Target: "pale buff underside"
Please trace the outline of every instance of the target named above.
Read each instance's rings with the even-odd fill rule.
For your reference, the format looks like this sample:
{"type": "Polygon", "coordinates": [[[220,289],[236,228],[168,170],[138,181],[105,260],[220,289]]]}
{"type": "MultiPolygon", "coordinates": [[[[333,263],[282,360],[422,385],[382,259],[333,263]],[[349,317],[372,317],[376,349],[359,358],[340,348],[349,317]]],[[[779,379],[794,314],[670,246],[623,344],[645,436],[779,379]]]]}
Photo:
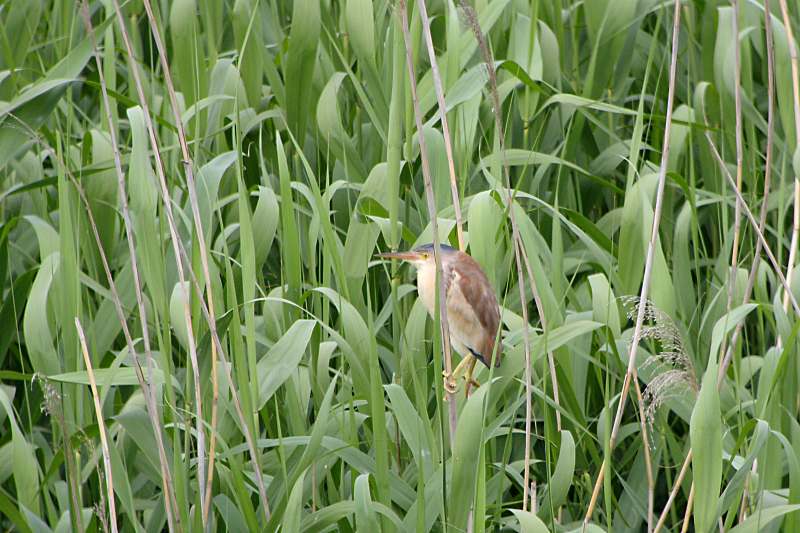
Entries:
{"type": "MultiPolygon", "coordinates": [[[[470,355],[469,347],[479,354],[482,337],[482,327],[478,318],[469,305],[460,288],[458,272],[452,272],[453,278],[449,284],[447,298],[448,323],[452,347],[463,357],[470,355]]],[[[434,264],[431,262],[420,265],[417,272],[417,284],[419,296],[432,318],[435,313],[435,283],[436,277],[434,264]]]]}

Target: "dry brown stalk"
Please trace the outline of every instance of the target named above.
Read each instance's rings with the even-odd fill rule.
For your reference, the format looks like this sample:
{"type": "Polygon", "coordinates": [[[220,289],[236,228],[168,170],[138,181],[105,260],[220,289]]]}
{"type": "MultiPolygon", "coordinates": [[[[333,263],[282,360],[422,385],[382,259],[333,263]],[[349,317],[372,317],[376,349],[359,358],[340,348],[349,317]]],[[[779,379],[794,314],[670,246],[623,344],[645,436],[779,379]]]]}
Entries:
{"type": "MultiPolygon", "coordinates": [[[[525,359],[526,410],[525,425],[525,447],[523,485],[523,501],[522,510],[526,511],[529,499],[531,447],[532,405],[532,383],[531,350],[529,327],[529,319],[525,295],[526,291],[522,265],[523,263],[524,249],[515,216],[508,166],[504,155],[503,176],[505,199],[511,224],[515,263],[518,279],[519,295],[523,320],[523,339],[525,359]]],[[[481,29],[475,11],[462,0],[458,1],[482,53],[487,70],[495,120],[495,133],[500,153],[504,154],[504,137],[501,118],[501,107],[497,87],[497,78],[491,51],[481,29]]],[[[531,278],[533,293],[544,329],[545,319],[533,278],[531,278]]],[[[555,396],[557,399],[557,382],[552,375],[555,396]]],[[[547,355],[552,361],[552,351],[547,355]]],[[[557,415],[560,419],[560,414],[557,409],[557,415]]],[[[554,364],[550,367],[554,372],[554,364]]]]}
{"type": "MultiPolygon", "coordinates": [[[[145,405],[155,438],[158,450],[160,473],[162,478],[168,529],[171,531],[177,526],[178,531],[182,529],[168,461],[163,440],[162,427],[155,400],[155,393],[144,378],[141,362],[138,357],[119,297],[90,207],[82,188],[67,169],[68,174],[84,202],[109,286],[117,315],[124,333],[129,352],[133,357],[137,378],[146,400],[145,405]]],[[[130,257],[135,292],[140,319],[145,356],[149,366],[153,365],[147,317],[133,236],[132,223],[125,190],[125,176],[122,167],[120,151],[115,129],[104,71],[97,46],[96,38],[89,14],[87,2],[83,0],[81,12],[88,32],[91,36],[93,45],[93,53],[97,67],[106,118],[114,157],[114,165],[117,177],[118,194],[130,257]]]]}
{"type": "MultiPolygon", "coordinates": [[[[155,42],[164,75],[171,108],[177,130],[186,178],[186,182],[196,235],[199,246],[199,252],[206,290],[207,303],[212,319],[208,323],[212,335],[216,335],[216,316],[211,285],[207,246],[201,221],[193,171],[193,161],[188,148],[185,131],[178,104],[165,47],[152,10],[150,0],[144,0],[144,5],[155,42]]],[[[200,494],[203,525],[207,522],[210,505],[214,469],[217,417],[219,394],[217,363],[218,356],[216,345],[211,343],[211,369],[212,395],[209,455],[205,492],[200,494]]],[[[198,298],[202,299],[202,292],[198,292],[198,298]]],[[[203,479],[202,468],[199,477],[203,479]]]]}
{"type": "Polygon", "coordinates": [[[663,526],[666,520],[667,514],[671,506],[674,501],[681,486],[683,480],[687,472],[692,456],[692,450],[690,448],[685,459],[678,476],[673,482],[673,486],[665,506],[654,529],[654,533],[658,533],[663,526]]]}
{"type": "MultiPolygon", "coordinates": [[[[775,79],[774,70],[774,37],[773,39],[770,5],[770,0],[765,0],[765,27],[767,58],[768,88],[768,102],[767,135],[763,192],[763,196],[758,225],[758,231],[763,234],[766,223],[768,201],[770,192],[774,139],[774,100],[775,96],[774,83],[775,79]]],[[[720,366],[717,383],[717,388],[721,387],[744,324],[744,322],[740,322],[735,328],[720,366]]],[[[754,285],[762,249],[762,239],[757,239],[747,283],[743,299],[743,305],[749,302],[754,285]]],[[[662,525],[673,502],[683,476],[681,475],[668,500],[660,516],[659,523],[662,525]]],[[[692,455],[691,448],[684,461],[681,472],[685,473],[691,460],[692,455]]],[[[657,526],[656,532],[661,527],[657,526]]]]}
{"type": "MultiPolygon", "coordinates": [[[[460,250],[465,251],[462,219],[452,145],[447,116],[445,97],[430,29],[430,22],[424,0],[416,0],[422,22],[422,27],[430,63],[433,82],[437,98],[441,120],[450,180],[450,186],[456,221],[457,236],[460,250]]],[[[421,130],[418,135],[422,136],[421,130]]]]}
{"type": "MultiPolygon", "coordinates": [[[[739,39],[739,26],[738,22],[739,14],[739,5],[737,0],[731,0],[734,11],[734,15],[732,20],[734,45],[734,84],[735,118],[736,169],[736,189],[742,191],[743,169],[742,124],[741,83],[741,53],[739,39]]],[[[736,283],[736,275],[738,264],[741,218],[741,206],[737,200],[734,207],[734,231],[728,282],[728,290],[726,310],[731,312],[736,283]]],[[[726,351],[726,345],[727,339],[724,339],[720,347],[720,358],[726,351]]]]}
{"type": "Polygon", "coordinates": [[[687,533],[689,525],[693,506],[693,502],[695,493],[695,484],[692,482],[691,486],[682,525],[681,533],[687,533]]]}
{"type": "MultiPolygon", "coordinates": [[[[440,317],[440,326],[444,356],[445,371],[450,375],[452,368],[451,348],[447,323],[446,297],[442,273],[440,239],[439,241],[437,214],[433,192],[430,168],[423,131],[422,115],[420,110],[416,84],[415,70],[412,54],[412,46],[405,0],[399,0],[398,6],[406,51],[406,60],[415,119],[418,137],[428,212],[430,217],[433,236],[434,254],[437,278],[439,282],[438,290],[440,317]]],[[[454,393],[447,391],[450,437],[451,446],[454,441],[457,415],[454,393]]]]}
{"type": "Polygon", "coordinates": [[[129,58],[130,70],[133,79],[149,138],[151,149],[156,162],[156,168],[162,201],[167,219],[170,238],[176,261],[180,289],[183,293],[183,313],[187,336],[189,357],[191,365],[195,399],[195,428],[197,435],[197,450],[198,482],[201,493],[201,505],[204,500],[205,476],[205,430],[202,412],[202,402],[199,365],[189,304],[191,295],[187,289],[185,270],[179,248],[180,240],[172,209],[172,202],[166,180],[166,173],[148,103],[139,71],[138,64],[118,0],[113,0],[121,35],[129,58]]]}
{"type": "Polygon", "coordinates": [[[84,332],[78,317],[75,317],[75,324],[78,334],[92,394],[95,411],[101,443],[101,448],[104,464],[105,473],[110,526],[113,533],[117,532],[116,510],[114,496],[113,481],[109,449],[105,424],[93,369],[86,342],[84,332]]]}
{"type": "MultiPolygon", "coordinates": [[[[779,0],[784,26],[786,32],[790,56],[793,96],[793,102],[795,134],[795,140],[796,146],[800,146],[800,77],[798,73],[798,54],[796,41],[794,37],[791,20],[789,16],[786,0],[779,0]]],[[[794,189],[793,223],[789,257],[787,268],[786,277],[791,283],[800,234],[800,176],[795,176],[794,189]]],[[[784,311],[788,310],[791,289],[786,289],[783,300],[784,311]]]]}
{"type": "Polygon", "coordinates": [[[742,204],[742,208],[762,245],[762,246],[775,270],[783,289],[789,294],[789,300],[796,314],[800,317],[800,308],[794,296],[775,256],[765,238],[762,230],[759,226],[752,213],[746,204],[741,194],[735,187],[735,182],[719,153],[708,131],[706,131],[706,138],[711,149],[712,154],[717,161],[724,175],[731,185],[735,192],[737,201],[742,204]]]}
{"type": "MultiPolygon", "coordinates": [[[[665,126],[661,160],[651,236],[648,245],[645,267],[640,296],[640,301],[646,301],[649,293],[655,248],[657,240],[662,208],[670,144],[670,138],[677,66],[680,22],[680,0],[675,0],[674,15],[668,95],[665,126]]],[[[637,379],[636,363],[636,354],[641,336],[646,306],[640,304],[628,357],[628,365],[609,441],[609,454],[613,450],[621,424],[628,393],[631,385],[631,381],[637,379]]],[[[584,528],[589,524],[602,484],[607,466],[604,460],[595,483],[589,506],[583,522],[584,528]]]]}

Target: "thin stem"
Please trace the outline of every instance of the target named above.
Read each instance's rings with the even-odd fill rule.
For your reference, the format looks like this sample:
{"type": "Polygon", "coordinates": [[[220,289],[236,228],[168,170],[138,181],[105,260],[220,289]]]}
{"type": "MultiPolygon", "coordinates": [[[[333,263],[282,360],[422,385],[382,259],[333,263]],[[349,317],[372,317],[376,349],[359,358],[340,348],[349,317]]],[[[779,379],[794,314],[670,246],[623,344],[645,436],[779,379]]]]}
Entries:
{"type": "MultiPolygon", "coordinates": [[[[656,245],[662,209],[670,144],[670,138],[677,66],[680,23],[680,0],[675,0],[670,71],[665,126],[661,160],[658,178],[658,183],[652,229],[647,251],[643,281],[639,299],[640,303],[637,314],[636,322],[628,356],[628,365],[609,441],[609,451],[613,450],[621,424],[628,393],[632,380],[637,379],[636,363],[636,355],[641,337],[646,307],[645,303],[649,294],[656,245]]],[[[593,491],[588,510],[584,519],[584,527],[589,523],[604,478],[606,461],[600,470],[593,491]]]]}
{"type": "MultiPolygon", "coordinates": [[[[760,232],[764,232],[768,210],[768,202],[770,193],[774,139],[774,102],[775,94],[774,85],[775,81],[774,66],[774,42],[770,10],[770,0],[765,0],[765,27],[767,58],[768,90],[767,132],[763,195],[758,225],[760,232]]],[[[743,305],[749,302],[754,286],[762,248],[762,242],[759,238],[756,243],[751,267],[743,300],[743,305]]],[[[720,387],[729,366],[735,346],[745,322],[740,322],[736,327],[719,369],[718,383],[720,387]]]]}
{"type": "Polygon", "coordinates": [[[677,478],[673,482],[673,486],[665,506],[654,529],[653,533],[658,533],[665,523],[668,512],[674,501],[681,486],[683,480],[687,472],[693,454],[691,448],[690,448],[680,470],[677,478]]]}
{"type": "Polygon", "coordinates": [[[111,465],[109,448],[107,440],[107,434],[100,402],[100,396],[97,389],[95,377],[85,338],[84,332],[78,317],[75,317],[75,324],[78,334],[92,394],[101,442],[101,448],[103,457],[106,480],[106,484],[110,525],[112,533],[117,533],[116,507],[115,506],[112,471],[111,465]]]}
{"type": "MultiPolygon", "coordinates": [[[[177,498],[174,491],[171,473],[167,459],[162,431],[162,425],[155,400],[155,392],[144,377],[142,368],[116,287],[88,201],[81,186],[67,171],[87,208],[87,212],[112,296],[113,303],[124,334],[129,352],[133,358],[137,378],[146,400],[145,404],[156,442],[165,497],[164,498],[168,529],[172,532],[176,526],[181,531],[180,515],[177,508],[177,498]]],[[[93,46],[93,53],[97,67],[103,103],[114,159],[114,167],[116,172],[118,195],[127,241],[135,293],[142,331],[142,341],[148,366],[152,365],[152,355],[146,309],[143,296],[141,279],[139,271],[131,218],[126,192],[125,179],[106,81],[86,0],[83,0],[81,10],[87,31],[91,35],[93,46]]]]}
{"type": "MultiPolygon", "coordinates": [[[[416,82],[415,70],[412,55],[412,46],[405,0],[399,0],[398,7],[400,14],[406,52],[406,59],[415,120],[419,143],[423,177],[428,211],[431,219],[431,227],[433,235],[434,255],[438,285],[440,320],[445,370],[449,376],[452,369],[451,350],[447,317],[445,286],[445,281],[442,274],[441,251],[438,230],[437,212],[434,198],[430,168],[423,129],[422,115],[420,110],[416,82]]],[[[457,415],[454,394],[448,391],[449,425],[451,446],[454,441],[457,415]]]]}
{"type": "MultiPolygon", "coordinates": [[[[798,73],[798,51],[787,6],[786,0],[779,0],[784,26],[786,32],[790,56],[791,72],[793,93],[793,102],[796,149],[791,152],[796,153],[797,147],[800,147],[800,77],[798,73]]],[[[798,245],[798,239],[800,239],[800,176],[796,175],[794,183],[794,204],[792,234],[786,276],[786,280],[792,280],[798,245]]],[[[786,287],[783,300],[784,311],[788,310],[788,305],[791,294],[791,289],[786,287]]],[[[771,16],[770,12],[766,11],[767,19],[771,16]]]]}
{"type": "MultiPolygon", "coordinates": [[[[507,161],[503,155],[503,179],[506,205],[509,215],[511,225],[515,264],[518,280],[519,297],[523,321],[522,329],[525,361],[526,412],[525,423],[525,444],[522,511],[527,510],[530,488],[531,438],[532,416],[532,379],[531,346],[525,284],[523,272],[523,259],[524,249],[516,219],[507,161]]],[[[475,11],[462,0],[459,1],[469,26],[472,30],[482,54],[487,69],[495,124],[496,141],[501,154],[504,154],[504,136],[501,117],[501,104],[497,88],[497,80],[492,53],[478,21],[475,11]]],[[[540,318],[544,320],[543,309],[539,300],[532,275],[530,279],[533,290],[533,294],[540,312],[540,318]]]]}
{"type": "Polygon", "coordinates": [[[681,533],[686,533],[689,527],[691,515],[693,507],[693,503],[695,492],[695,486],[694,482],[692,482],[687,502],[681,530],[681,533]]]}
{"type": "MultiPolygon", "coordinates": [[[[431,67],[434,88],[436,93],[441,120],[450,180],[450,185],[453,205],[455,213],[457,234],[460,250],[465,252],[462,218],[452,146],[447,116],[446,102],[437,60],[431,36],[430,23],[425,4],[425,0],[416,0],[422,22],[422,28],[431,67]]],[[[422,136],[422,130],[418,135],[422,136]]]]}
{"type": "MultiPolygon", "coordinates": [[[[735,117],[736,170],[736,189],[741,192],[742,188],[743,172],[742,121],[741,82],[741,54],[738,35],[739,31],[738,19],[739,15],[739,1],[731,0],[734,10],[734,14],[732,23],[733,27],[734,49],[734,81],[735,117]]],[[[738,200],[735,204],[734,219],[734,232],[731,256],[728,293],[727,310],[730,311],[732,305],[735,286],[736,271],[738,259],[741,219],[741,207],[738,200]]]]}
{"type": "Polygon", "coordinates": [[[638,380],[634,379],[634,383],[640,422],[640,429],[642,437],[645,466],[648,489],[647,528],[648,533],[653,532],[654,506],[655,478],[654,480],[652,461],[650,450],[650,445],[648,435],[646,413],[641,389],[638,380]]]}
{"type": "Polygon", "coordinates": [[[772,251],[764,236],[763,232],[759,226],[752,213],[746,204],[740,193],[735,187],[735,182],[727,168],[711,138],[710,134],[707,130],[706,137],[711,149],[713,155],[717,161],[723,173],[734,190],[738,201],[741,202],[744,211],[751,225],[754,229],[775,271],[784,290],[788,293],[790,302],[796,314],[800,317],[800,308],[794,296],[791,292],[790,288],[772,251]]]}
{"type": "Polygon", "coordinates": [[[130,70],[135,86],[149,138],[151,150],[156,161],[156,173],[158,177],[162,202],[164,206],[177,268],[180,289],[183,293],[183,313],[187,336],[189,357],[191,365],[195,399],[195,426],[197,437],[197,451],[198,483],[200,492],[201,506],[204,501],[205,475],[205,426],[202,414],[202,403],[199,365],[189,304],[190,298],[186,283],[185,269],[179,248],[180,240],[172,209],[172,202],[166,180],[166,173],[150,111],[138,67],[138,62],[136,58],[118,0],[113,0],[122,38],[129,58],[130,70]]]}
{"type": "MultiPolygon", "coordinates": [[[[150,0],[144,0],[144,5],[155,42],[166,83],[167,91],[177,131],[186,178],[186,182],[195,230],[199,246],[199,252],[206,290],[209,313],[212,319],[207,323],[212,333],[216,335],[216,316],[212,291],[207,248],[200,215],[193,170],[193,161],[187,145],[185,130],[178,105],[170,68],[162,38],[152,10],[150,0]]],[[[200,494],[200,498],[203,511],[202,522],[206,524],[210,506],[214,467],[217,415],[219,393],[217,363],[218,356],[215,344],[211,344],[211,373],[212,389],[211,426],[209,446],[209,456],[205,492],[200,494]]],[[[202,299],[202,293],[198,293],[198,297],[202,299]]],[[[200,478],[202,481],[203,475],[201,470],[200,478]]]]}

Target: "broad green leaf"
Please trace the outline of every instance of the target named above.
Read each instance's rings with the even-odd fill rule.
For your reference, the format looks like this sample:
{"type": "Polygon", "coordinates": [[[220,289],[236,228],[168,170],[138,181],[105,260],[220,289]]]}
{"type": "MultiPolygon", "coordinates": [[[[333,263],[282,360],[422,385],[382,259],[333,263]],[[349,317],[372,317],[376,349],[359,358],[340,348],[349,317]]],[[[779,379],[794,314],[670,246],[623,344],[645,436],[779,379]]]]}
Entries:
{"type": "Polygon", "coordinates": [[[364,181],[367,175],[354,143],[345,130],[339,113],[338,94],[345,77],[343,72],[336,72],[322,90],[317,105],[317,122],[322,140],[330,144],[330,149],[336,157],[346,166],[354,181],[364,181]]]}
{"type": "Polygon", "coordinates": [[[281,338],[257,364],[259,392],[256,408],[260,411],[275,392],[296,370],[311,338],[316,322],[312,320],[299,320],[292,325],[281,338]]]}
{"type": "MultiPolygon", "coordinates": [[[[95,380],[98,385],[111,386],[138,386],[139,382],[134,368],[128,367],[121,367],[117,368],[97,368],[93,369],[95,380]]],[[[90,384],[87,370],[57,374],[49,376],[50,380],[66,383],[71,383],[85,385],[90,384]]],[[[147,382],[157,386],[165,383],[165,377],[163,372],[157,368],[153,368],[151,376],[147,382]]],[[[147,379],[150,372],[147,368],[143,369],[145,379],[147,379]]],[[[173,379],[173,386],[179,387],[178,382],[173,379]]]]}
{"type": "Polygon", "coordinates": [[[245,87],[249,107],[256,108],[261,107],[263,70],[262,64],[264,57],[261,47],[264,40],[262,28],[262,18],[259,7],[260,2],[251,0],[236,0],[233,6],[232,15],[233,28],[237,47],[239,51],[238,68],[245,87]]]}
{"type": "Polygon", "coordinates": [[[174,285],[169,302],[170,319],[176,336],[185,350],[189,350],[189,333],[186,319],[185,310],[188,305],[192,290],[188,281],[181,283],[179,282],[174,285]]]}
{"type": "Polygon", "coordinates": [[[594,274],[588,277],[588,280],[592,290],[592,311],[594,320],[608,325],[612,332],[617,336],[621,334],[621,329],[619,313],[616,298],[607,280],[603,274],[594,274]]]}
{"type": "Polygon", "coordinates": [[[544,520],[548,520],[552,514],[551,511],[557,511],[559,507],[565,503],[567,495],[572,484],[575,466],[575,442],[570,432],[562,429],[561,434],[561,445],[558,459],[555,466],[550,482],[547,493],[543,501],[539,515],[544,520]]]}
{"type": "Polygon", "coordinates": [[[301,520],[303,508],[303,489],[305,478],[305,472],[299,476],[292,489],[283,515],[281,530],[287,533],[298,533],[300,529],[301,520]]]}
{"type": "Polygon", "coordinates": [[[60,365],[58,356],[52,341],[53,335],[48,316],[48,303],[50,296],[50,289],[60,262],[60,254],[52,253],[41,264],[29,293],[23,318],[23,331],[27,349],[34,371],[47,375],[57,374],[60,370],[60,365]]]}
{"type": "Polygon", "coordinates": [[[219,155],[201,167],[197,174],[196,183],[197,192],[198,210],[207,241],[211,238],[211,232],[214,224],[214,214],[217,207],[218,195],[221,180],[226,171],[236,160],[237,154],[234,152],[228,152],[219,155]]]}
{"type": "Polygon", "coordinates": [[[384,387],[391,402],[391,411],[399,426],[402,434],[417,463],[430,464],[429,458],[431,454],[428,433],[429,426],[425,424],[409,399],[402,387],[396,384],[391,384],[384,387]]]}
{"type": "Polygon", "coordinates": [[[9,398],[4,390],[0,387],[0,400],[11,427],[12,465],[12,469],[15,483],[17,500],[19,504],[35,515],[39,514],[40,507],[39,500],[39,467],[32,444],[28,442],[17,422],[17,418],[9,398]]]}
{"type": "Polygon", "coordinates": [[[775,520],[780,518],[789,513],[795,512],[800,510],[800,504],[792,505],[780,505],[758,510],[753,513],[743,522],[729,531],[732,533],[755,533],[763,530],[769,524],[775,520]]]}
{"type": "Polygon", "coordinates": [[[359,60],[364,62],[368,66],[375,68],[375,43],[374,30],[375,20],[373,10],[373,4],[372,0],[347,0],[345,7],[346,26],[353,49],[359,60]]]}
{"type": "Polygon", "coordinates": [[[190,106],[196,102],[198,94],[205,88],[204,69],[198,68],[197,60],[199,60],[198,54],[202,53],[198,48],[198,38],[200,34],[197,14],[198,8],[196,0],[177,0],[171,4],[169,15],[170,34],[173,45],[171,58],[172,62],[171,68],[174,72],[173,78],[177,88],[183,94],[186,105],[190,106]],[[200,75],[200,80],[195,75],[200,75]]]}
{"type": "Polygon", "coordinates": [[[149,151],[149,144],[143,111],[139,106],[128,109],[127,114],[131,126],[132,140],[133,145],[131,150],[128,183],[131,209],[138,214],[148,217],[154,216],[158,199],[158,192],[155,182],[156,178],[150,162],[149,151]]]}
{"type": "Polygon", "coordinates": [[[718,504],[722,474],[722,429],[719,394],[717,390],[717,366],[713,353],[703,378],[700,392],[690,420],[690,440],[693,452],[692,461],[693,480],[695,485],[695,498],[694,523],[696,531],[706,533],[716,528],[716,522],[718,514],[718,504]]]}
{"type": "Polygon", "coordinates": [[[308,111],[311,107],[313,85],[310,81],[315,70],[317,51],[320,34],[321,18],[319,0],[299,0],[293,3],[292,22],[288,43],[288,50],[283,60],[286,101],[286,115],[289,126],[302,142],[305,138],[308,111]]]}
{"type": "Polygon", "coordinates": [[[479,464],[478,459],[484,433],[484,415],[486,395],[490,387],[484,385],[471,395],[460,414],[453,445],[453,453],[451,461],[452,475],[449,486],[448,499],[449,521],[455,528],[466,529],[469,511],[473,507],[478,470],[484,466],[479,464]]]}
{"type": "Polygon", "coordinates": [[[355,481],[354,495],[356,526],[359,531],[380,531],[376,514],[372,506],[372,502],[369,485],[369,474],[361,474],[355,481]]]}
{"type": "Polygon", "coordinates": [[[756,308],[757,304],[750,303],[739,306],[735,308],[723,316],[715,323],[712,334],[711,345],[711,349],[709,353],[709,365],[719,357],[718,352],[724,338],[729,333],[741,322],[746,318],[748,314],[756,308]]]}
{"type": "Polygon", "coordinates": [[[253,215],[253,227],[257,229],[258,237],[255,241],[255,267],[259,272],[264,264],[269,253],[276,235],[279,221],[279,208],[277,198],[271,188],[259,187],[258,200],[253,215]]]}
{"type": "Polygon", "coordinates": [[[521,533],[546,533],[549,531],[547,527],[536,515],[529,512],[516,509],[512,509],[512,511],[519,523],[521,533]]]}
{"type": "Polygon", "coordinates": [[[533,167],[543,165],[561,165],[580,173],[589,175],[587,171],[576,165],[559,157],[544,153],[514,148],[510,148],[498,153],[496,151],[480,160],[478,167],[488,169],[497,164],[513,166],[533,167]]]}
{"type": "Polygon", "coordinates": [[[613,114],[632,115],[636,115],[636,111],[611,104],[572,94],[556,94],[546,100],[542,105],[542,110],[553,104],[559,104],[581,108],[586,108],[613,114]]]}

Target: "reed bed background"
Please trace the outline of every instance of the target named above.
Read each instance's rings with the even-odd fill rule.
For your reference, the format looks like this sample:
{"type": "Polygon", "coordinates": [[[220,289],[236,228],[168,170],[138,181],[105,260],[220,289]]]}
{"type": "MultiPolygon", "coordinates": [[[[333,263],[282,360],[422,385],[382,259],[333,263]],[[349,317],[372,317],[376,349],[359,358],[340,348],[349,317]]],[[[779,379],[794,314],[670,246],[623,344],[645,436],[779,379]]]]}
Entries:
{"type": "Polygon", "coordinates": [[[800,234],[800,84],[796,43],[800,6],[795,0],[706,1],[340,0],[5,0],[0,9],[0,529],[17,531],[633,531],[800,531],[800,388],[797,251],[800,234]],[[372,258],[377,253],[435,241],[468,250],[486,270],[502,304],[505,358],[498,370],[479,369],[480,388],[445,398],[441,371],[458,360],[416,297],[413,271],[372,258]]]}

